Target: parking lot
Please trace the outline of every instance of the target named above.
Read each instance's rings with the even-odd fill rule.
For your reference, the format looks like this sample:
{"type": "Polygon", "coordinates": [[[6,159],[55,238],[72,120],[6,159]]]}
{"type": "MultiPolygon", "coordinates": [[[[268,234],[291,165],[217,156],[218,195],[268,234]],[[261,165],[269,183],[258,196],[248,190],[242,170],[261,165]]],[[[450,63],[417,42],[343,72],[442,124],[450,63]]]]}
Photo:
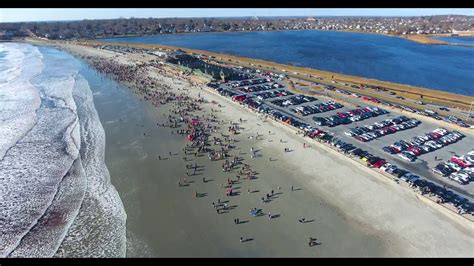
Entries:
{"type": "Polygon", "coordinates": [[[291,93],[281,81],[263,76],[259,75],[259,73],[253,72],[256,77],[267,78],[266,82],[262,83],[261,80],[255,85],[244,82],[241,87],[237,85],[231,86],[231,82],[219,85],[219,87],[232,93],[232,95],[245,95],[260,104],[265,108],[275,110],[286,116],[327,132],[331,132],[336,137],[359,148],[363,149],[376,156],[383,158],[389,162],[423,177],[450,188],[472,200],[474,199],[474,182],[463,185],[434,173],[430,170],[441,162],[448,160],[455,154],[461,155],[465,154],[474,149],[474,141],[472,137],[468,136],[457,142],[428,153],[420,155],[413,163],[396,156],[383,151],[383,147],[390,145],[399,140],[408,140],[416,136],[430,132],[438,128],[436,124],[423,121],[423,122],[411,128],[402,130],[376,138],[368,142],[359,141],[343,133],[353,128],[369,125],[388,119],[399,117],[401,115],[394,113],[379,114],[374,117],[369,117],[360,121],[350,121],[345,124],[341,124],[333,127],[316,125],[313,117],[328,117],[343,113],[359,108],[364,108],[368,106],[362,99],[359,102],[357,99],[353,100],[361,106],[357,107],[353,105],[344,105],[333,110],[325,110],[325,112],[305,114],[296,112],[295,109],[301,110],[303,106],[311,106],[325,104],[332,99],[323,95],[315,95],[311,97],[291,93]],[[259,89],[251,89],[255,87],[259,89]]]}

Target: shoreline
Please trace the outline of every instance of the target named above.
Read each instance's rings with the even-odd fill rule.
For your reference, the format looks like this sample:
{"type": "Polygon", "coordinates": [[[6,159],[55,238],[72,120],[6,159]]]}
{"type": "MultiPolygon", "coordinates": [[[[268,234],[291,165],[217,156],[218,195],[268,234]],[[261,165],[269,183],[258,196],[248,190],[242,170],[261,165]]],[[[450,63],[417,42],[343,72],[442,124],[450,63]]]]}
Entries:
{"type": "MultiPolygon", "coordinates": [[[[438,90],[372,79],[319,70],[306,67],[297,67],[263,60],[206,51],[165,45],[153,44],[113,43],[90,41],[78,42],[78,44],[89,46],[99,45],[112,45],[130,47],[153,49],[176,50],[181,50],[191,54],[203,55],[221,63],[243,66],[247,66],[251,65],[254,68],[266,70],[270,70],[277,73],[282,73],[290,77],[304,80],[310,82],[316,82],[336,86],[343,86],[340,84],[334,84],[330,81],[335,81],[339,83],[361,84],[380,87],[396,93],[401,93],[407,98],[414,100],[424,99],[439,104],[455,108],[459,107],[464,110],[469,110],[471,102],[474,102],[474,97],[438,90]],[[324,80],[317,79],[318,76],[324,80]]],[[[362,94],[366,93],[366,90],[356,89],[344,85],[344,89],[354,92],[362,94]]],[[[398,98],[390,101],[397,103],[398,98]]]]}
{"type": "MultiPolygon", "coordinates": [[[[282,29],[284,30],[258,31],[260,30],[250,31],[221,31],[199,32],[186,32],[172,33],[148,34],[144,35],[138,34],[132,34],[116,36],[117,35],[103,36],[96,36],[95,39],[113,39],[117,38],[138,37],[158,36],[165,35],[186,35],[190,34],[213,33],[230,33],[263,32],[271,32],[294,31],[311,31],[334,32],[343,32],[352,33],[369,34],[380,35],[388,37],[395,37],[400,38],[422,44],[437,45],[444,45],[461,46],[474,47],[474,44],[460,43],[450,42],[439,40],[434,39],[431,37],[452,37],[451,34],[412,34],[402,35],[387,33],[382,33],[368,32],[349,30],[335,30],[313,29],[299,29],[295,30],[289,29],[282,29]]],[[[460,35],[460,37],[467,37],[474,36],[473,32],[466,35],[460,35]]]]}
{"type": "MultiPolygon", "coordinates": [[[[444,45],[459,46],[474,47],[474,44],[464,43],[449,42],[441,40],[434,39],[433,37],[455,37],[450,35],[434,34],[427,34],[423,35],[419,34],[421,35],[415,35],[397,36],[399,37],[422,44],[437,45],[444,45]]],[[[456,36],[456,37],[468,37],[474,36],[474,34],[470,35],[462,36],[456,36]]],[[[393,35],[396,36],[398,35],[393,35]]]]}
{"type": "MultiPolygon", "coordinates": [[[[228,101],[230,101],[228,99],[224,98],[225,99],[228,101]]],[[[250,111],[247,112],[252,113],[250,111]]],[[[367,170],[368,170],[368,169],[367,168],[367,170]]]]}

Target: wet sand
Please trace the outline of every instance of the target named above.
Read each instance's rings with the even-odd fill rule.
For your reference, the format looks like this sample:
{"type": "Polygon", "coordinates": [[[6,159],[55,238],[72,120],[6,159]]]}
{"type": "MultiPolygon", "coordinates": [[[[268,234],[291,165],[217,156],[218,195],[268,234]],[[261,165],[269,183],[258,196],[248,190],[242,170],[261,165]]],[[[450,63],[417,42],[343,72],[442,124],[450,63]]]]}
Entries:
{"type": "MultiPolygon", "coordinates": [[[[124,88],[104,88],[93,96],[106,133],[106,162],[126,209],[128,230],[148,245],[148,254],[141,252],[142,246],[130,256],[235,256],[381,256],[385,254],[384,246],[375,235],[361,231],[348,221],[342,213],[302,187],[300,183],[291,181],[293,173],[274,164],[283,165],[277,161],[268,162],[268,158],[258,157],[251,162],[259,174],[257,179],[243,181],[237,185],[240,196],[225,197],[222,185],[226,185],[227,178],[235,179],[236,173],[223,173],[220,167],[221,161],[210,161],[205,155],[184,163],[181,147],[189,143],[183,136],[170,134],[171,128],[156,127],[156,123],[166,111],[166,106],[157,109],[147,102],[139,100],[124,88]],[[188,187],[179,187],[178,182],[186,177],[186,164],[195,163],[206,168],[195,176],[186,178],[191,182],[188,187]],[[218,198],[236,208],[227,213],[217,214],[212,205],[213,200],[217,205],[218,198]],[[269,219],[267,215],[252,218],[247,212],[254,207],[263,208],[264,213],[270,212],[281,217],[269,219]],[[307,243],[309,237],[316,237],[323,242],[321,246],[310,248],[307,243]],[[271,202],[262,204],[261,197],[273,190],[277,194],[271,202]],[[240,243],[240,236],[254,239],[246,243],[240,243]],[[194,199],[194,191],[208,195],[194,199]],[[302,224],[297,221],[304,216],[309,222],[302,224]],[[238,218],[243,222],[235,226],[233,218],[238,218]],[[167,151],[173,151],[171,158],[167,151]],[[201,177],[207,178],[205,184],[201,177]],[[159,153],[163,158],[158,161],[159,153]],[[292,184],[295,191],[290,190],[292,184]]],[[[235,137],[241,140],[239,147],[247,164],[251,160],[249,154],[250,147],[261,141],[249,140],[245,133],[235,137]]],[[[276,139],[277,135],[268,135],[276,139]]]]}
{"type": "Polygon", "coordinates": [[[240,181],[235,187],[240,195],[226,197],[224,187],[228,178],[236,179],[236,170],[232,173],[224,173],[220,168],[222,161],[211,161],[205,156],[194,158],[192,162],[204,167],[196,176],[186,177],[186,165],[191,162],[184,162],[182,148],[189,143],[184,136],[169,133],[173,130],[167,127],[157,127],[156,123],[163,123],[169,106],[157,108],[133,95],[128,89],[111,86],[99,86],[86,76],[91,84],[91,89],[96,92],[94,101],[106,133],[106,163],[110,171],[112,180],[122,199],[127,213],[127,226],[129,231],[128,256],[216,257],[233,256],[253,257],[334,256],[352,257],[367,256],[472,256],[473,232],[462,228],[417,200],[409,191],[400,190],[396,185],[386,184],[338,157],[315,147],[303,149],[301,139],[283,128],[276,127],[220,97],[196,89],[190,90],[190,94],[201,93],[205,98],[222,103],[222,109],[209,104],[203,104],[222,111],[219,115],[220,119],[237,121],[240,116],[245,120],[241,125],[246,129],[240,134],[232,136],[236,139],[239,150],[233,151],[232,155],[242,152],[246,163],[259,173],[257,179],[240,181]],[[228,213],[217,214],[212,205],[218,198],[228,202],[230,209],[228,213]],[[265,214],[271,213],[275,217],[270,220],[267,215],[252,217],[248,213],[252,207],[262,208],[265,214]],[[269,203],[262,203],[261,198],[273,189],[276,195],[269,203]],[[321,245],[308,247],[308,237],[317,237],[321,245]],[[249,153],[251,146],[263,156],[251,159],[249,153]],[[185,177],[191,182],[185,187],[177,186],[185,177]],[[235,225],[232,221],[236,218],[247,222],[235,225]],[[286,145],[295,151],[287,153],[282,151],[286,145]],[[207,193],[201,197],[194,198],[194,192],[207,193]],[[243,243],[239,242],[240,237],[253,239],[243,243]],[[257,140],[255,136],[257,132],[264,136],[257,140]],[[309,222],[304,223],[297,222],[303,217],[309,222]],[[158,160],[158,155],[168,159],[158,160]],[[209,180],[203,183],[202,176],[209,180]],[[176,155],[168,156],[170,151],[176,155]]]}

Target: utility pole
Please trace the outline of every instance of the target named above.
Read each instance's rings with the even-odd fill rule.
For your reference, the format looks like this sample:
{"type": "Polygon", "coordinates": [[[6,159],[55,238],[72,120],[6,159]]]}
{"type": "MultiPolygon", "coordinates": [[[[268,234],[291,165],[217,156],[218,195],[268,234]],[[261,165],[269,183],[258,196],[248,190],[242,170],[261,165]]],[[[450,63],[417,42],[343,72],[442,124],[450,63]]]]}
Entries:
{"type": "Polygon", "coordinates": [[[471,102],[470,106],[466,119],[467,123],[471,118],[471,112],[473,108],[474,102],[471,102]]]}

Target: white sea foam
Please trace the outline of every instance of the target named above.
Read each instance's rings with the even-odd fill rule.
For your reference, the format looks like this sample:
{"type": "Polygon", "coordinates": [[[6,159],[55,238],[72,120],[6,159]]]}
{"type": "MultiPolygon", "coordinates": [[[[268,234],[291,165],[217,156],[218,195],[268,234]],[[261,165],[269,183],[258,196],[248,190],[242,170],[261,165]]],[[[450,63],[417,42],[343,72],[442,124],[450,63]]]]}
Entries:
{"type": "MultiPolygon", "coordinates": [[[[81,129],[81,156],[87,178],[87,185],[86,194],[79,214],[55,256],[60,257],[108,257],[125,256],[126,250],[126,236],[125,226],[126,216],[123,205],[117,192],[110,182],[110,176],[104,162],[105,134],[98,118],[98,115],[93,103],[92,93],[89,89],[85,90],[74,90],[74,98],[78,106],[78,113],[81,129]]],[[[84,82],[87,87],[85,80],[78,77],[78,83],[84,82]]]]}
{"type": "Polygon", "coordinates": [[[0,71],[0,137],[0,160],[2,159],[6,151],[11,147],[29,131],[33,127],[36,122],[36,111],[39,107],[41,102],[39,92],[31,83],[31,79],[40,73],[44,67],[38,49],[31,47],[10,43],[0,45],[7,53],[6,57],[2,59],[4,71],[0,71]],[[2,78],[4,82],[8,78],[8,82],[2,84],[2,78]]]}
{"type": "Polygon", "coordinates": [[[103,256],[125,256],[125,214],[122,203],[115,188],[110,184],[109,174],[104,162],[105,136],[92,100],[92,95],[87,82],[78,72],[78,63],[70,57],[50,52],[47,63],[43,64],[43,56],[37,48],[30,45],[9,43],[0,45],[0,50],[8,53],[2,60],[7,62],[0,70],[0,233],[0,257],[103,256]]]}
{"type": "Polygon", "coordinates": [[[0,85],[4,83],[10,82],[15,79],[20,75],[21,71],[22,62],[25,56],[24,50],[26,46],[21,46],[17,44],[13,43],[0,43],[0,51],[6,53],[5,57],[0,58],[0,85]]]}

